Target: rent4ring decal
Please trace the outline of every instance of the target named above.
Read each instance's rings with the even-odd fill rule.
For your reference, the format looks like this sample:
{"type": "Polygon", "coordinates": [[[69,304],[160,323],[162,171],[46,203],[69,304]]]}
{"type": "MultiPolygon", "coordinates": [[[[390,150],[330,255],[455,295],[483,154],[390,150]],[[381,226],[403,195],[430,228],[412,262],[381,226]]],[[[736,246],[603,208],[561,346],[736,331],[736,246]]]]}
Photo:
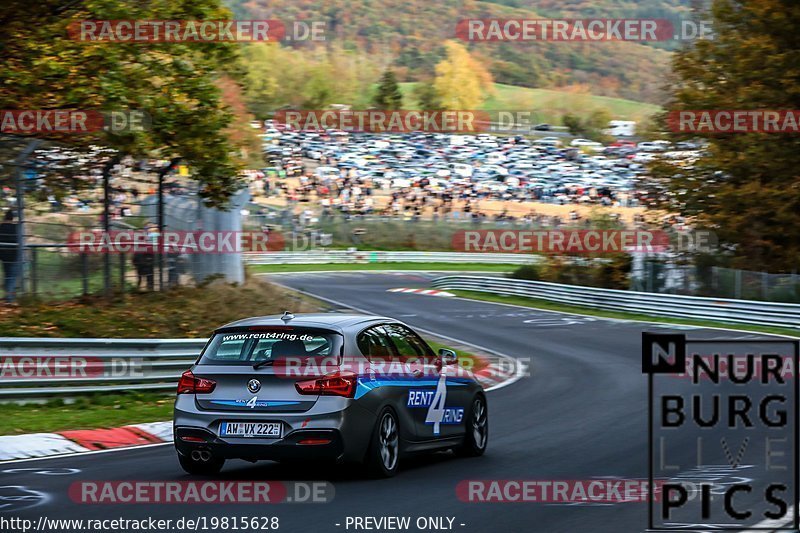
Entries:
{"type": "Polygon", "coordinates": [[[446,376],[442,375],[438,381],[435,390],[425,389],[410,389],[408,395],[407,406],[411,408],[428,408],[425,421],[426,424],[433,424],[433,431],[434,435],[440,435],[440,424],[458,424],[462,423],[464,411],[463,407],[445,407],[447,393],[446,376]]]}

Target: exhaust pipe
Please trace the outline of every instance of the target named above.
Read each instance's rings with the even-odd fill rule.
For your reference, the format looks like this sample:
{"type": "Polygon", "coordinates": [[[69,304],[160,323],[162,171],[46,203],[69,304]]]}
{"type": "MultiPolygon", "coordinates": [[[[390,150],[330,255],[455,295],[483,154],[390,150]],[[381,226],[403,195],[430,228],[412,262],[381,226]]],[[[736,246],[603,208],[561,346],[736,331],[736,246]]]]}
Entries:
{"type": "Polygon", "coordinates": [[[191,452],[191,456],[192,460],[196,461],[200,461],[202,460],[202,456],[200,451],[199,450],[195,450],[191,452]]]}
{"type": "Polygon", "coordinates": [[[204,451],[200,451],[200,457],[201,461],[206,462],[210,461],[211,459],[211,454],[209,451],[203,450],[204,451]]]}

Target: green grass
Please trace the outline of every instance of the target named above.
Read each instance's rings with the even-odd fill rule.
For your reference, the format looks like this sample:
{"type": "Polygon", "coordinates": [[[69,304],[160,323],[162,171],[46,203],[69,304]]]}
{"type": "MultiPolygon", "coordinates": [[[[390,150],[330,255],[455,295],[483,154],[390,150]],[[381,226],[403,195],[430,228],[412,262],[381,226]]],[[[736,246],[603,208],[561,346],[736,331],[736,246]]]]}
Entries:
{"type": "MultiPolygon", "coordinates": [[[[622,120],[635,120],[639,122],[662,110],[659,106],[625,99],[568,92],[562,90],[530,88],[494,83],[495,94],[488,98],[480,108],[487,111],[510,110],[528,110],[537,112],[533,122],[545,122],[555,125],[561,125],[561,117],[568,112],[582,117],[595,110],[606,109],[611,113],[613,119],[622,120]]],[[[399,84],[409,108],[413,102],[412,91],[417,83],[407,82],[399,84]]]]}
{"type": "Polygon", "coordinates": [[[515,305],[537,309],[560,312],[580,314],[600,317],[642,321],[668,324],[723,328],[743,331],[758,332],[795,337],[800,337],[800,330],[792,328],[787,328],[730,323],[705,320],[699,320],[654,316],[635,313],[611,311],[559,303],[541,299],[512,296],[506,296],[474,291],[445,289],[461,297],[485,301],[515,305]]]}
{"type": "Polygon", "coordinates": [[[247,268],[254,274],[263,273],[290,272],[323,271],[371,270],[377,271],[384,270],[408,270],[431,271],[441,270],[448,271],[473,271],[496,272],[510,272],[516,269],[519,265],[503,264],[461,263],[421,263],[388,262],[384,263],[342,263],[320,264],[287,264],[265,265],[251,265],[247,268]]]}
{"type": "Polygon", "coordinates": [[[99,394],[78,398],[74,403],[66,404],[60,399],[49,400],[47,404],[28,404],[24,405],[4,404],[2,408],[5,416],[0,417],[0,435],[9,435],[39,432],[52,432],[77,429],[87,429],[105,427],[116,427],[139,423],[167,420],[172,418],[174,398],[173,393],[161,394],[121,393],[123,394],[99,394]]]}

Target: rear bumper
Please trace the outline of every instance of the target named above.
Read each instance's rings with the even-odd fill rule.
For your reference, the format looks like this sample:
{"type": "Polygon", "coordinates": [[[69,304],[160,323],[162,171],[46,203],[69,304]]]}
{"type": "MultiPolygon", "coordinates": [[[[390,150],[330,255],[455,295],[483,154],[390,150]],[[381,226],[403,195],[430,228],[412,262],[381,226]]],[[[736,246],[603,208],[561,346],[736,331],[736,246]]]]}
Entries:
{"type": "Polygon", "coordinates": [[[342,405],[340,410],[322,411],[321,404],[306,413],[278,413],[201,411],[197,409],[193,399],[187,397],[176,402],[173,425],[175,447],[180,454],[187,455],[194,450],[208,450],[219,457],[252,460],[270,460],[320,458],[351,462],[360,462],[364,459],[376,421],[376,415],[350,400],[342,405]],[[279,439],[269,438],[223,437],[219,436],[220,423],[225,420],[258,422],[263,421],[280,421],[283,426],[283,437],[279,439]],[[319,443],[300,443],[309,439],[319,439],[319,443]]]}
{"type": "Polygon", "coordinates": [[[193,450],[209,450],[216,456],[228,459],[263,460],[280,460],[316,458],[334,460],[347,460],[343,438],[339,430],[300,430],[292,432],[280,439],[262,439],[256,438],[236,439],[236,444],[226,441],[207,430],[195,427],[175,427],[174,438],[176,450],[182,455],[188,456],[193,450]],[[183,439],[187,437],[193,439],[203,438],[203,442],[189,441],[183,439]],[[251,442],[242,443],[243,439],[251,442]]]}

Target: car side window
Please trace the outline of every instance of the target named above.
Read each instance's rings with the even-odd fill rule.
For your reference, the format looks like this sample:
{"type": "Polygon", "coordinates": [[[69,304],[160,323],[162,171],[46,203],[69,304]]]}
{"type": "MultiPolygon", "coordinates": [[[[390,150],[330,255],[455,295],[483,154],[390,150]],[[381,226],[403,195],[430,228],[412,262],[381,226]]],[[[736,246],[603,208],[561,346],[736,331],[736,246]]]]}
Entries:
{"type": "Polygon", "coordinates": [[[384,327],[388,333],[400,357],[404,359],[413,359],[423,357],[431,357],[433,354],[424,342],[415,333],[405,326],[398,324],[387,324],[384,327]]]}
{"type": "Polygon", "coordinates": [[[364,356],[370,361],[381,360],[388,360],[394,357],[394,351],[393,346],[386,333],[379,325],[368,329],[361,333],[357,339],[357,345],[364,356]]]}

